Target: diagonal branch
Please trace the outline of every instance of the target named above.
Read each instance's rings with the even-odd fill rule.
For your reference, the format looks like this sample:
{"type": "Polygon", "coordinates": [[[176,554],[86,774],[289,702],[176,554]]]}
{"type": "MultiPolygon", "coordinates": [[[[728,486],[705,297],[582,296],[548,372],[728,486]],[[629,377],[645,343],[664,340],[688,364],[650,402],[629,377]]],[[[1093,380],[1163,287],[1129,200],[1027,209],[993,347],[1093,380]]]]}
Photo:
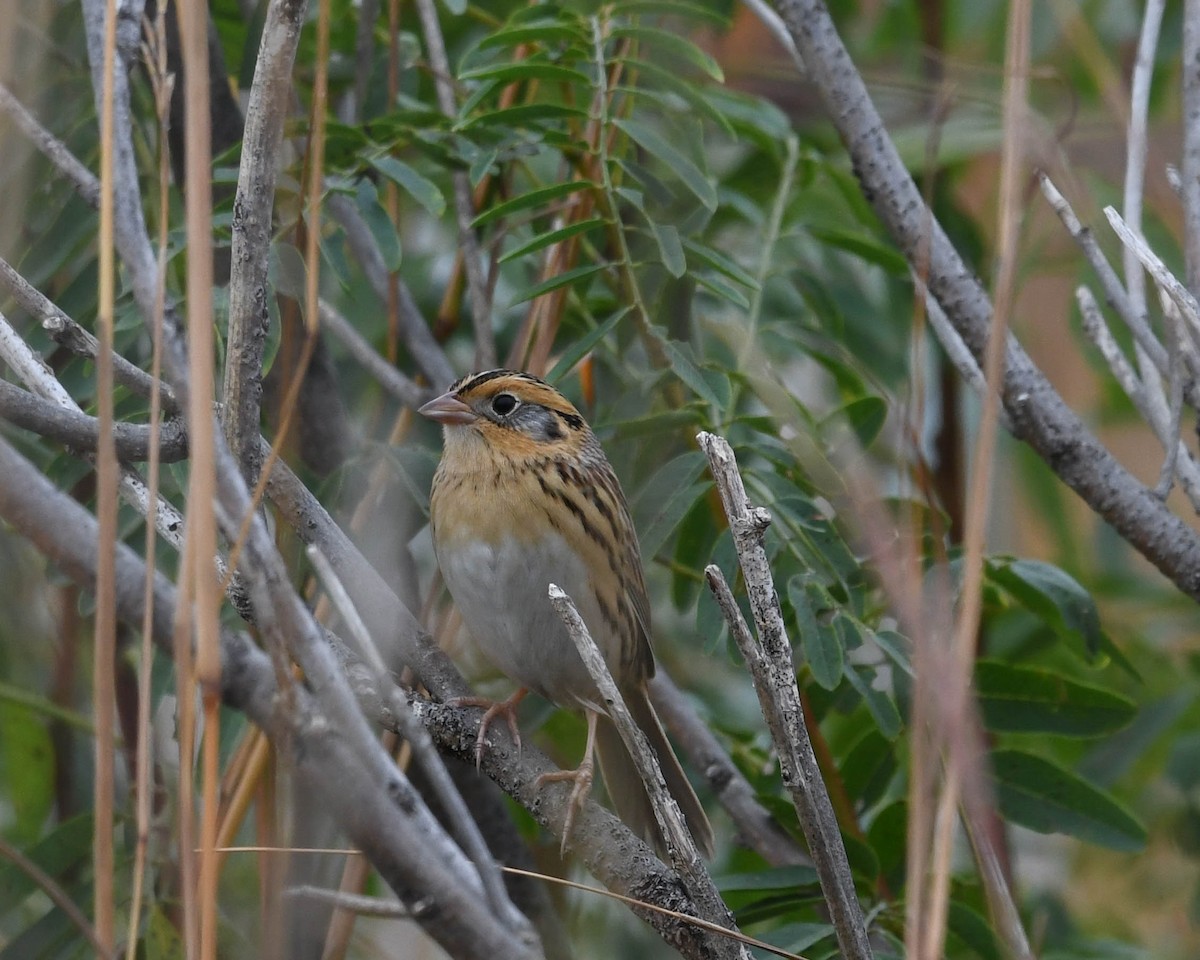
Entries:
{"type": "Polygon", "coordinates": [[[702,431],[697,439],[708,460],[721,497],[745,580],[759,640],[755,643],[720,569],[713,564],[705,569],[706,578],[753,677],[755,688],[778,754],[783,785],[791,794],[831,915],[842,954],[850,960],[869,960],[872,956],[866,926],[833,807],[816,759],[805,723],[789,642],[762,537],[772,518],[766,510],[749,503],[731,446],[721,438],[702,431]]]}
{"type": "MultiPolygon", "coordinates": [[[[777,7],[808,69],[808,79],[814,84],[846,148],[867,198],[911,265],[921,262],[922,252],[927,255],[929,289],[976,358],[983,359],[991,326],[992,304],[974,272],[965,263],[930,210],[899,156],[822,0],[777,0],[777,7]]],[[[1029,444],[1067,485],[1187,595],[1200,600],[1200,537],[1115,459],[1090,432],[1012,337],[1008,338],[1001,395],[1011,421],[1013,435],[1029,444]]]]}

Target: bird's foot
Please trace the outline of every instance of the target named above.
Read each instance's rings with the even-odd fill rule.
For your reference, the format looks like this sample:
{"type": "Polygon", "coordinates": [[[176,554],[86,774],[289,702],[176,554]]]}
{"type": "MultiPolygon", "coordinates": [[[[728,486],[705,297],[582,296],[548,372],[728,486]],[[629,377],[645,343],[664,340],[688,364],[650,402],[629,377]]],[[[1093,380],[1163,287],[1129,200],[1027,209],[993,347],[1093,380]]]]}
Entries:
{"type": "Polygon", "coordinates": [[[568,841],[570,837],[577,811],[581,809],[589,794],[594,778],[594,763],[590,750],[577,769],[567,771],[561,770],[540,774],[534,784],[540,790],[545,784],[553,782],[572,781],[573,785],[568,802],[560,848],[560,854],[565,856],[568,841]]]}
{"type": "Polygon", "coordinates": [[[522,743],[517,720],[517,707],[529,691],[525,688],[520,688],[506,700],[498,701],[481,697],[468,697],[454,698],[448,701],[449,705],[457,707],[469,706],[486,708],[479,726],[475,747],[475,756],[477,771],[480,767],[485,748],[487,732],[492,722],[499,716],[503,715],[519,752],[522,743]]]}

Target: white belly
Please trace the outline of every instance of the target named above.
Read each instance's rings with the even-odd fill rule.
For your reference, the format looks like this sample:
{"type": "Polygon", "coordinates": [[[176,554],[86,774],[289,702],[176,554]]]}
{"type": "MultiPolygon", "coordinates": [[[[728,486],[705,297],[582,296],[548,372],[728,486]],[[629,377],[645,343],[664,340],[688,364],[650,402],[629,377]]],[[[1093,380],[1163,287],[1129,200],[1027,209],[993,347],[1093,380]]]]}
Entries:
{"type": "Polygon", "coordinates": [[[579,557],[568,546],[556,532],[533,545],[510,539],[496,547],[479,541],[439,547],[438,558],[442,574],[467,627],[482,651],[495,666],[519,684],[560,705],[600,708],[598,694],[567,632],[548,598],[548,585],[553,582],[565,590],[574,601],[592,636],[610,664],[619,644],[609,636],[591,588],[589,574],[579,557]]]}

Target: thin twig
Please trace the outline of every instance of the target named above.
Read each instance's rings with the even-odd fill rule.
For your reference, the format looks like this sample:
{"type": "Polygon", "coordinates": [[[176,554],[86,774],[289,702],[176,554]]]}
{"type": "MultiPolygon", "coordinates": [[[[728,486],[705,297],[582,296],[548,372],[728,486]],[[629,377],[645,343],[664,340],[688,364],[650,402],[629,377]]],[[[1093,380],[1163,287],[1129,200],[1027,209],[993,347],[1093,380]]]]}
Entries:
{"type": "Polygon", "coordinates": [[[105,944],[99,939],[97,932],[74,901],[55,880],[20,850],[8,842],[4,837],[0,835],[0,858],[8,860],[30,879],[71,922],[84,936],[100,957],[114,957],[113,948],[105,944]]]}
{"type": "MultiPolygon", "coordinates": [[[[472,224],[475,214],[470,180],[466,172],[457,169],[452,175],[455,213],[471,308],[476,347],[475,368],[483,370],[495,367],[496,355],[495,340],[491,325],[491,306],[488,286],[483,270],[480,246],[472,224]]],[[[416,8],[420,19],[440,110],[451,122],[457,118],[458,108],[450,66],[434,0],[416,0],[416,8]]]]}
{"type": "Polygon", "coordinates": [[[397,901],[365,895],[360,895],[308,885],[299,885],[285,890],[284,895],[290,898],[301,899],[349,911],[360,916],[388,919],[410,919],[423,909],[428,909],[431,905],[414,904],[410,907],[397,901]]]}
{"type": "Polygon", "coordinates": [[[1088,288],[1080,286],[1075,294],[1081,311],[1083,331],[1099,350],[1113,376],[1168,452],[1166,462],[1180,478],[1181,484],[1195,508],[1200,511],[1200,467],[1179,438],[1179,424],[1165,404],[1148,396],[1135,372],[1109,330],[1098,305],[1088,288]],[[1173,446],[1176,452],[1174,458],[1169,454],[1173,446]]]}
{"type": "MultiPolygon", "coordinates": [[[[456,378],[454,369],[441,346],[433,336],[408,287],[396,278],[397,311],[400,338],[413,359],[431,384],[441,388],[449,386],[456,378]]],[[[372,234],[352,200],[342,194],[333,194],[327,198],[326,207],[345,233],[347,242],[381,304],[389,303],[390,275],[372,234]]]]}
{"type": "Polygon", "coordinates": [[[791,649],[762,539],[771,519],[769,512],[749,503],[732,448],[721,438],[703,431],[696,437],[707,457],[728,518],[758,632],[758,644],[754,642],[719,568],[711,564],[704,573],[752,674],[762,709],[778,753],[783,785],[791,794],[832,918],[841,952],[850,960],[863,960],[872,956],[865,920],[856,893],[840,830],[805,727],[791,649]]]}
{"type": "MultiPolygon", "coordinates": [[[[43,399],[6,381],[0,381],[0,417],[21,428],[33,432],[79,451],[94,452],[97,446],[99,427],[97,419],[70,408],[43,399]]],[[[150,426],[117,421],[114,425],[114,437],[118,458],[127,461],[148,461],[154,440],[150,426]]],[[[186,432],[181,419],[168,420],[157,442],[162,462],[172,463],[186,460],[188,453],[186,432]]]]}
{"type": "MultiPolygon", "coordinates": [[[[1106,206],[1104,212],[1114,231],[1125,245],[1133,251],[1160,288],[1177,306],[1184,321],[1184,330],[1191,339],[1200,338],[1200,304],[1183,283],[1179,281],[1139,233],[1128,226],[1118,212],[1112,206],[1106,206]]],[[[1193,376],[1200,376],[1200,370],[1192,369],[1193,376]]]]}
{"type": "Polygon", "coordinates": [[[564,625],[600,695],[608,716],[612,721],[637,769],[651,802],[657,824],[672,855],[673,866],[680,871],[695,896],[693,884],[698,878],[697,871],[703,872],[701,857],[678,805],[667,789],[658,761],[644,734],[632,717],[601,653],[571,598],[558,585],[550,583],[548,587],[549,600],[564,625]]]}
{"type": "Polygon", "coordinates": [[[1106,300],[1129,329],[1136,341],[1148,355],[1161,375],[1166,376],[1169,360],[1166,351],[1149,326],[1145,312],[1136,310],[1119,277],[1101,250],[1091,229],[1083,225],[1067,200],[1044,172],[1039,172],[1038,179],[1042,193],[1096,273],[1106,300]]]}
{"type": "MultiPolygon", "coordinates": [[[[982,398],[988,389],[983,372],[956,329],[951,324],[941,306],[920,281],[914,272],[913,279],[924,296],[926,307],[926,315],[937,339],[948,359],[966,383],[982,398]]],[[[999,408],[997,414],[1002,425],[1011,432],[1012,426],[1004,408],[999,408]]]]}
{"type": "Polygon", "coordinates": [[[811,865],[811,859],[794,839],[780,827],[768,810],[758,801],[756,791],[734,763],[712,730],[666,673],[660,669],[648,685],[652,702],[658,715],[695,768],[704,776],[710,788],[737,828],[741,842],[759,854],[768,863],[775,866],[811,865]]]}
{"type": "Polygon", "coordinates": [[[384,389],[406,407],[415,410],[434,395],[431,391],[420,386],[380,355],[371,345],[335,307],[323,300],[319,303],[321,324],[384,389]]]}
{"type": "Polygon", "coordinates": [[[385,703],[396,719],[398,730],[410,744],[448,818],[453,832],[478,870],[489,905],[517,936],[531,944],[536,942],[536,936],[528,920],[514,907],[505,890],[502,875],[464,801],[449,775],[426,729],[413,715],[405,699],[394,686],[387,684],[389,672],[365,623],[329,561],[317,547],[309,546],[306,552],[334,606],[346,625],[348,634],[354,639],[359,654],[374,673],[381,691],[388,690],[385,703]]]}
{"type": "Polygon", "coordinates": [[[35,119],[6,86],[0,83],[0,107],[51,162],[55,168],[67,178],[81,198],[94,209],[100,206],[100,185],[97,179],[70,151],[63,142],[48,131],[35,119]]]}
{"type": "Polygon", "coordinates": [[[1188,287],[1196,297],[1200,299],[1200,72],[1194,68],[1200,61],[1200,3],[1195,0],[1185,0],[1182,18],[1182,49],[1180,62],[1186,66],[1182,71],[1183,96],[1181,182],[1184,217],[1184,247],[1188,287]]]}

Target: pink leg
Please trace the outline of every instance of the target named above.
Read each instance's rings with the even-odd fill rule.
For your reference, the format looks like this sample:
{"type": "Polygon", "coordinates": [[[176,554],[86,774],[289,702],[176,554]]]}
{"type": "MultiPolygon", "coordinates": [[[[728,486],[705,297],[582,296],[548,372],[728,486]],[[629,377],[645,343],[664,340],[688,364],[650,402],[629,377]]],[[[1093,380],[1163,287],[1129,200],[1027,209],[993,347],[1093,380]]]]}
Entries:
{"type": "Polygon", "coordinates": [[[510,732],[517,747],[521,748],[521,738],[517,722],[516,712],[519,704],[529,692],[527,688],[520,688],[506,700],[498,701],[480,697],[471,697],[455,698],[449,701],[449,705],[459,707],[466,706],[485,707],[485,712],[481,720],[476,740],[475,750],[476,768],[480,766],[485,747],[487,730],[496,717],[503,715],[506,719],[510,732]]]}
{"type": "Polygon", "coordinates": [[[535,785],[539,789],[548,782],[570,781],[574,783],[569,799],[563,830],[560,852],[564,856],[577,810],[581,808],[589,793],[594,777],[594,763],[593,758],[598,715],[595,711],[587,710],[585,715],[587,723],[587,736],[584,756],[580,764],[575,770],[544,773],[537,778],[535,785]]]}

